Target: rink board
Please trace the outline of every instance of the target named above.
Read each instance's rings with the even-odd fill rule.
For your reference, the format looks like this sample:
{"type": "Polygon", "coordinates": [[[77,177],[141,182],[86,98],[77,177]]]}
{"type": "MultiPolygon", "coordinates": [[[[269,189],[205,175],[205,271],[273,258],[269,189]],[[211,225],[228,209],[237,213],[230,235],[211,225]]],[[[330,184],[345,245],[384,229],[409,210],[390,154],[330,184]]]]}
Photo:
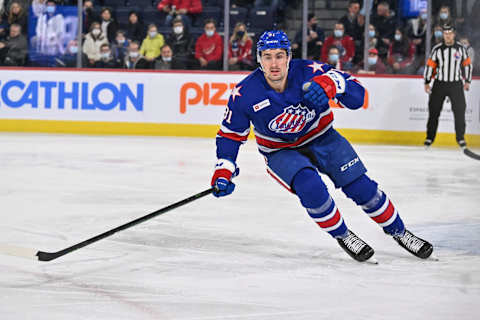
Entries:
{"type": "MultiPolygon", "coordinates": [[[[219,127],[231,89],[245,77],[245,73],[201,72],[141,72],[51,69],[1,69],[0,74],[0,132],[33,132],[89,134],[150,135],[171,136],[214,137],[219,127]]],[[[421,77],[358,77],[370,94],[367,108],[354,111],[346,109],[334,108],[335,118],[335,127],[354,142],[400,144],[420,144],[423,140],[428,113],[427,106],[428,97],[423,90],[423,81],[421,77]]],[[[480,146],[480,80],[474,79],[470,91],[466,93],[467,103],[466,117],[467,127],[467,140],[471,146],[480,146]]],[[[450,102],[446,100],[440,121],[437,145],[455,145],[453,118],[450,102]]],[[[240,88],[240,94],[245,94],[240,88]]]]}

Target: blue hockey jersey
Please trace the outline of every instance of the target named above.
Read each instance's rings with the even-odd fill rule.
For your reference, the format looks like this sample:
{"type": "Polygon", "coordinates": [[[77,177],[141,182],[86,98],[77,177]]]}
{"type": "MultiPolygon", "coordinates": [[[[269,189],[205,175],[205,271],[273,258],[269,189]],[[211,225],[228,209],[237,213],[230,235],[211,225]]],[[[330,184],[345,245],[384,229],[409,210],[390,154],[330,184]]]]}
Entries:
{"type": "MultiPolygon", "coordinates": [[[[217,157],[230,160],[236,162],[239,146],[247,140],[252,123],[258,147],[261,154],[266,154],[286,148],[294,148],[302,146],[319,137],[332,127],[333,113],[328,103],[321,106],[311,105],[302,98],[304,93],[302,86],[314,77],[333,69],[331,65],[309,60],[291,60],[289,67],[286,89],[281,94],[270,87],[260,69],[254,71],[244,79],[232,90],[220,129],[217,135],[217,157]]],[[[345,93],[335,96],[335,102],[341,106],[351,109],[361,108],[365,102],[366,92],[364,88],[354,77],[335,69],[346,79],[345,93]]]]}

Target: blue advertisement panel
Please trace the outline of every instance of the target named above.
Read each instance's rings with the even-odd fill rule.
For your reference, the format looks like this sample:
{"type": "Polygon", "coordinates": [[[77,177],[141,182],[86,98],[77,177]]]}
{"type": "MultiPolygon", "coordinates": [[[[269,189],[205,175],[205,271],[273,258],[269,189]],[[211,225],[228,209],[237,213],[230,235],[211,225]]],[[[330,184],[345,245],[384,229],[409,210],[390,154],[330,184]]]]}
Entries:
{"type": "Polygon", "coordinates": [[[427,0],[401,0],[400,5],[401,16],[407,18],[417,17],[419,15],[420,11],[426,11],[428,2],[427,0]]]}
{"type": "Polygon", "coordinates": [[[39,7],[31,6],[29,17],[29,28],[28,33],[30,53],[30,59],[34,65],[47,66],[51,66],[55,65],[55,59],[60,57],[65,54],[66,48],[70,41],[76,40],[78,27],[77,7],[73,6],[52,6],[54,7],[43,6],[39,7]]]}

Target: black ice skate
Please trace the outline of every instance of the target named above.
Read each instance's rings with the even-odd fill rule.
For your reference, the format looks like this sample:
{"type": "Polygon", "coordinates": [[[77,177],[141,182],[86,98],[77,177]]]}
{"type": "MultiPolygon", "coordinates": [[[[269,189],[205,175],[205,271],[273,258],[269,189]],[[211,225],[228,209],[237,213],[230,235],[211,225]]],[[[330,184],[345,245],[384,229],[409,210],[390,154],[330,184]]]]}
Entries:
{"type": "Polygon", "coordinates": [[[433,251],[433,245],[428,242],[416,236],[406,229],[403,236],[392,236],[397,242],[398,244],[409,252],[418,257],[422,259],[426,259],[430,257],[433,251]]]}
{"type": "Polygon", "coordinates": [[[360,262],[366,261],[373,256],[374,250],[366,243],[352,232],[353,231],[348,230],[347,236],[343,238],[336,238],[339,244],[345,251],[349,255],[354,259],[360,262]]]}

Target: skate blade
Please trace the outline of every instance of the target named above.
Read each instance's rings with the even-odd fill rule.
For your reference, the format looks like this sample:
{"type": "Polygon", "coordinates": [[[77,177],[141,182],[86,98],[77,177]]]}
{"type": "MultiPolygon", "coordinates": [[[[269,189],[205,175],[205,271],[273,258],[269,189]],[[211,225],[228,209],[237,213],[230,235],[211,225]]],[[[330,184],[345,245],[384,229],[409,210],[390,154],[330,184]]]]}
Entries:
{"type": "Polygon", "coordinates": [[[426,260],[436,261],[440,261],[440,260],[437,256],[432,253],[426,260]]]}
{"type": "Polygon", "coordinates": [[[374,265],[378,265],[379,264],[377,259],[375,257],[371,257],[367,260],[363,262],[374,265]]]}

